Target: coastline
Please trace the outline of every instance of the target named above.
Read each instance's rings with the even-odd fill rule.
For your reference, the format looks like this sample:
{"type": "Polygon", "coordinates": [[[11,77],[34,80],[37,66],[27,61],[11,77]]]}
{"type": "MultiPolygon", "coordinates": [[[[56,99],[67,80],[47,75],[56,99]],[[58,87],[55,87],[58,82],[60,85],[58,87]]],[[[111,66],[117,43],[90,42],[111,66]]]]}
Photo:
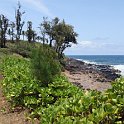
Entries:
{"type": "Polygon", "coordinates": [[[105,65],[93,64],[87,63],[76,59],[70,58],[66,58],[65,68],[65,72],[64,73],[66,77],[67,77],[69,81],[78,86],[84,89],[89,89],[93,90],[104,91],[110,88],[111,88],[111,81],[112,83],[115,79],[120,77],[121,75],[120,76],[120,71],[116,69],[109,65],[105,65]]]}
{"type": "Polygon", "coordinates": [[[112,65],[114,69],[120,70],[121,71],[120,73],[123,77],[124,75],[124,65],[112,65]]]}

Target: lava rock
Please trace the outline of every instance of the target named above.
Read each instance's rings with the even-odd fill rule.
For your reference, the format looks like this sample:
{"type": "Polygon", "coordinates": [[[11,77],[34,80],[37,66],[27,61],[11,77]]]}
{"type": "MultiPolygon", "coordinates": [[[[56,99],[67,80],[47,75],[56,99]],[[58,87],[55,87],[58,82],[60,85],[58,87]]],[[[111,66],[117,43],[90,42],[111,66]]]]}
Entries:
{"type": "Polygon", "coordinates": [[[71,72],[72,73],[77,73],[81,72],[85,74],[91,74],[89,73],[93,74],[96,81],[105,82],[110,82],[115,80],[115,79],[120,77],[121,75],[120,76],[120,71],[113,68],[112,66],[108,65],[103,65],[89,64],[85,63],[85,62],[70,58],[67,58],[65,61],[65,69],[71,72]]]}

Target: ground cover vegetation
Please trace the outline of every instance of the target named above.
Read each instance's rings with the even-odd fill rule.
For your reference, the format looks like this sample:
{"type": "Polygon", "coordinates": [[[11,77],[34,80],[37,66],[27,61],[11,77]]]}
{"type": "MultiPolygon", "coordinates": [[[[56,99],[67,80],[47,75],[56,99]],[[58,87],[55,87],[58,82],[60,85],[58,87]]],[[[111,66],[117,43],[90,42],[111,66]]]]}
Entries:
{"type": "Polygon", "coordinates": [[[43,18],[43,22],[40,24],[39,28],[41,32],[41,36],[37,36],[36,32],[32,29],[32,22],[29,21],[27,31],[23,31],[23,27],[24,23],[21,18],[25,12],[20,12],[21,7],[18,3],[18,8],[16,12],[16,23],[12,22],[11,23],[3,16],[0,17],[0,70],[4,77],[2,84],[3,90],[6,97],[13,107],[20,106],[30,109],[30,118],[38,118],[42,124],[99,124],[124,124],[124,79],[122,78],[118,79],[112,83],[112,88],[104,92],[93,91],[89,90],[83,90],[76,86],[72,84],[61,74],[61,70],[62,66],[60,60],[64,57],[63,53],[66,48],[71,46],[72,43],[77,43],[76,38],[78,33],[74,32],[73,26],[66,24],[64,20],[62,21],[56,18],[49,22],[47,18],[43,18]],[[8,29],[8,33],[10,36],[9,42],[6,38],[7,27],[8,29]],[[28,40],[28,42],[24,41],[24,37],[25,33],[28,40]],[[19,39],[22,34],[23,36],[23,40],[19,39]],[[36,41],[41,41],[41,43],[37,43],[36,41]]]}
{"type": "Polygon", "coordinates": [[[21,105],[30,109],[31,113],[31,117],[34,118],[36,117],[40,119],[41,123],[52,123],[62,123],[62,124],[66,123],[70,124],[75,123],[80,124],[84,123],[89,124],[102,124],[109,123],[107,124],[116,123],[123,123],[124,119],[124,92],[123,94],[124,88],[124,79],[118,79],[116,82],[112,83],[112,88],[107,90],[106,92],[90,91],[85,90],[85,91],[79,88],[68,82],[66,78],[65,77],[56,75],[57,76],[53,77],[52,82],[50,82],[46,85],[40,85],[44,82],[42,82],[32,75],[31,70],[31,63],[32,62],[27,59],[22,58],[18,57],[8,57],[4,59],[3,69],[4,77],[5,75],[4,80],[2,84],[4,89],[4,92],[7,98],[14,106],[21,105]]]}

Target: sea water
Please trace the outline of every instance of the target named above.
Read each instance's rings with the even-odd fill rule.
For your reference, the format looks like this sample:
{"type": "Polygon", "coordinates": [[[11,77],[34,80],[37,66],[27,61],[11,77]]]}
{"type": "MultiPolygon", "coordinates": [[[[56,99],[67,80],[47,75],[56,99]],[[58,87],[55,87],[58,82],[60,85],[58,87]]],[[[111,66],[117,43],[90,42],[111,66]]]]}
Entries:
{"type": "Polygon", "coordinates": [[[87,63],[95,64],[99,64],[110,65],[114,67],[116,69],[120,70],[122,75],[124,76],[124,55],[70,55],[67,57],[77,59],[83,61],[87,63]]]}

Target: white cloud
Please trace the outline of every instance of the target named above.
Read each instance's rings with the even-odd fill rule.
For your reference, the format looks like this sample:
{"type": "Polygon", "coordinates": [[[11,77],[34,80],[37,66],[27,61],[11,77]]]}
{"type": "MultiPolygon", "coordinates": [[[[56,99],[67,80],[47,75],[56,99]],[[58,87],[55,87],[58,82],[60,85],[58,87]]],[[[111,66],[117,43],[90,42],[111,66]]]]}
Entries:
{"type": "Polygon", "coordinates": [[[78,44],[81,45],[83,47],[92,47],[93,43],[92,41],[82,41],[78,44]]]}
{"type": "Polygon", "coordinates": [[[106,41],[110,39],[109,37],[97,37],[92,40],[99,41],[106,41]]]}
{"type": "MultiPolygon", "coordinates": [[[[49,8],[44,4],[43,0],[20,0],[21,3],[23,1],[24,3],[28,3],[28,5],[27,6],[30,6],[31,8],[33,7],[33,9],[37,10],[37,11],[39,11],[40,13],[45,14],[46,16],[48,16],[52,18],[54,17],[53,14],[50,12],[49,8]],[[31,5],[31,6],[30,5],[31,5]]],[[[17,0],[12,0],[17,2],[17,0]]]]}
{"type": "Polygon", "coordinates": [[[101,48],[105,47],[109,45],[112,45],[112,43],[104,42],[90,41],[82,41],[77,45],[82,47],[85,48],[101,48]]]}
{"type": "Polygon", "coordinates": [[[88,41],[84,41],[78,42],[78,44],[77,45],[73,44],[71,48],[95,48],[102,45],[99,44],[99,46],[96,42],[92,41],[90,41],[86,40],[88,41]]]}
{"type": "Polygon", "coordinates": [[[102,46],[103,44],[95,42],[96,41],[82,41],[78,44],[82,47],[85,48],[97,48],[102,46]]]}
{"type": "Polygon", "coordinates": [[[123,50],[124,45],[123,43],[120,47],[119,43],[115,43],[111,41],[104,41],[98,42],[100,41],[85,40],[87,41],[81,41],[77,43],[79,44],[75,45],[71,45],[74,47],[71,47],[65,50],[65,54],[70,55],[77,55],[75,54],[80,55],[84,55],[82,54],[87,55],[96,55],[100,54],[103,55],[107,54],[105,55],[110,54],[108,55],[112,54],[110,55],[119,54],[123,54],[124,52],[124,48],[123,50]]]}
{"type": "Polygon", "coordinates": [[[21,1],[25,2],[29,4],[26,6],[30,6],[30,5],[34,7],[33,9],[34,9],[52,18],[53,16],[53,15],[48,8],[44,3],[43,0],[23,0],[21,1]]]}

